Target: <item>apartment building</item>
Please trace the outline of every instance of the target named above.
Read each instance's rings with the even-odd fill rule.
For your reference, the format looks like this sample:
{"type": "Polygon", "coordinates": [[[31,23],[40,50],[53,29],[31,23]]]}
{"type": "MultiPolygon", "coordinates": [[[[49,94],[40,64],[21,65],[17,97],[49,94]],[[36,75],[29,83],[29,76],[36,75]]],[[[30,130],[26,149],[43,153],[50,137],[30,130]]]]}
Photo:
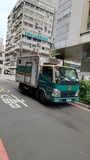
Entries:
{"type": "Polygon", "coordinates": [[[81,64],[81,71],[85,71],[90,72],[90,1],[88,0],[58,0],[58,5],[57,9],[55,13],[55,17],[53,33],[53,42],[52,49],[54,53],[58,53],[59,58],[60,56],[64,58],[64,60],[69,61],[75,62],[79,64],[81,64]]]}
{"type": "Polygon", "coordinates": [[[36,53],[41,53],[48,54],[51,46],[51,40],[53,23],[54,11],[55,4],[54,4],[53,0],[19,0],[16,4],[15,6],[8,17],[7,28],[6,44],[5,63],[7,65],[9,65],[9,68],[14,68],[16,61],[15,61],[17,56],[24,56],[36,53]]]}
{"type": "Polygon", "coordinates": [[[5,52],[3,43],[3,39],[1,37],[0,40],[0,74],[3,74],[4,72],[4,64],[5,52]]]}

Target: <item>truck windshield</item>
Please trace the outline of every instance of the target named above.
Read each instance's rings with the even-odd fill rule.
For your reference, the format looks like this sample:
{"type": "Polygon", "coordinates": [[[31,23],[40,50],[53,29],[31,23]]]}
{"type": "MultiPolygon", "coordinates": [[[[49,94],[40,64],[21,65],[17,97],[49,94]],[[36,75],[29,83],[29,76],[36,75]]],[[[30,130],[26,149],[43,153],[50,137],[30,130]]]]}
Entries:
{"type": "Polygon", "coordinates": [[[55,66],[55,77],[56,83],[60,83],[62,81],[69,81],[70,82],[71,81],[76,82],[77,81],[78,83],[78,77],[77,73],[75,69],[58,66],[55,66]]]}

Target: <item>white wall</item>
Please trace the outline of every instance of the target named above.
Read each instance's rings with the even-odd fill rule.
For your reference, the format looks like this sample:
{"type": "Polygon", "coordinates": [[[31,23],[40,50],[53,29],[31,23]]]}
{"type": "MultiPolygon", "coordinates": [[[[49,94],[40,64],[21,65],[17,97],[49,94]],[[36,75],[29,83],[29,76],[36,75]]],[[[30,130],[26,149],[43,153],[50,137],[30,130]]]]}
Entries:
{"type": "Polygon", "coordinates": [[[84,4],[84,0],[72,0],[71,16],[70,24],[69,33],[67,44],[67,46],[77,45],[80,41],[80,33],[82,20],[82,16],[84,4]]]}
{"type": "Polygon", "coordinates": [[[80,36],[80,43],[83,43],[90,42],[90,32],[87,32],[83,34],[80,36]]]}
{"type": "Polygon", "coordinates": [[[4,49],[3,40],[4,39],[0,38],[0,61],[4,63],[2,64],[0,64],[0,74],[3,74],[4,72],[4,64],[5,56],[4,51],[5,53],[4,49]]]}
{"type": "Polygon", "coordinates": [[[56,24],[55,26],[56,28],[54,36],[55,38],[54,44],[55,48],[61,48],[66,47],[68,37],[69,31],[70,19],[71,13],[70,15],[71,11],[71,0],[62,0],[58,2],[58,8],[56,14],[56,24]]]}
{"type": "Polygon", "coordinates": [[[61,0],[60,2],[59,0],[57,11],[55,18],[56,18],[54,26],[54,42],[53,42],[56,49],[68,47],[73,46],[84,43],[89,42],[90,42],[90,30],[88,31],[86,31],[87,27],[87,20],[89,5],[89,0],[61,0]],[[69,16],[65,19],[64,20],[63,17],[64,13],[70,13],[71,11],[71,16],[69,16]],[[57,23],[58,18],[59,19],[62,19],[61,21],[57,23]],[[69,7],[68,8],[68,9],[65,8],[69,7]]]}

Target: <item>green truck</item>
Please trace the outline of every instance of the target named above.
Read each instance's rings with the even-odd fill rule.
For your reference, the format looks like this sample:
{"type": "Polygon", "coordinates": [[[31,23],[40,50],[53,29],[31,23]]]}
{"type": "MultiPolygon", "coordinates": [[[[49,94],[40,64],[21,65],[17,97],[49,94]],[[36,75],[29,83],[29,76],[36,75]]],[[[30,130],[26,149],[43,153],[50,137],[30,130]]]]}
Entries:
{"type": "Polygon", "coordinates": [[[49,101],[57,103],[74,102],[79,101],[79,96],[78,98],[79,90],[79,82],[77,73],[75,69],[71,67],[69,67],[61,66],[60,61],[54,58],[52,58],[48,56],[30,56],[26,57],[19,57],[17,60],[16,79],[17,82],[19,82],[19,86],[20,92],[25,93],[23,92],[27,91],[31,94],[34,94],[37,100],[38,99],[43,104],[47,101],[49,101]]]}

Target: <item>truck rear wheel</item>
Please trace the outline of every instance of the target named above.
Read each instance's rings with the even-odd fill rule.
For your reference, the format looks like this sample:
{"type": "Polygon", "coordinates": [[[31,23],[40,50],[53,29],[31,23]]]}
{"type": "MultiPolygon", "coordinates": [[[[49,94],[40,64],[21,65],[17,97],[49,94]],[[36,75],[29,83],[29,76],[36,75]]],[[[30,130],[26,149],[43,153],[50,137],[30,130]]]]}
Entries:
{"type": "Polygon", "coordinates": [[[37,89],[35,93],[35,97],[37,101],[39,98],[39,89],[37,89]]]}
{"type": "Polygon", "coordinates": [[[19,85],[20,93],[24,93],[25,91],[23,83],[20,83],[19,85]]]}
{"type": "Polygon", "coordinates": [[[41,90],[39,97],[40,102],[43,104],[45,104],[46,100],[45,97],[45,93],[42,91],[41,90]]]}

